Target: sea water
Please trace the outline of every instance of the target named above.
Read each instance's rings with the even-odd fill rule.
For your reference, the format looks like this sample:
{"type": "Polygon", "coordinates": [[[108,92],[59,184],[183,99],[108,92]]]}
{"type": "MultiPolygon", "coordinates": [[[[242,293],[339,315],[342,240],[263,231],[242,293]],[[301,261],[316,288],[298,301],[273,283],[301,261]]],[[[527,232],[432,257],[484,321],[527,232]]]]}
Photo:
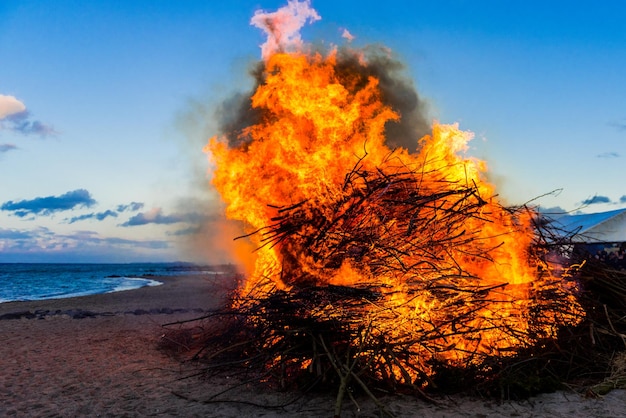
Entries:
{"type": "Polygon", "coordinates": [[[155,286],[162,283],[150,276],[166,276],[186,274],[194,274],[212,272],[209,266],[199,266],[183,263],[145,263],[117,264],[9,263],[0,263],[0,302],[51,299],[72,297],[128,290],[148,286],[155,286]]]}

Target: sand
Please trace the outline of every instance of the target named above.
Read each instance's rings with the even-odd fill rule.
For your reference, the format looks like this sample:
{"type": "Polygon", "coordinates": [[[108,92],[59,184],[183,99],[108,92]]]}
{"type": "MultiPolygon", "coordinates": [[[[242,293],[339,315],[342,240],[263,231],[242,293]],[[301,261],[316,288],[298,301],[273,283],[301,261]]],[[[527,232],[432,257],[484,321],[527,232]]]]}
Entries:
{"type": "MultiPolygon", "coordinates": [[[[171,278],[158,278],[164,285],[101,295],[42,301],[0,303],[0,416],[43,417],[109,416],[114,417],[156,416],[205,417],[329,417],[333,415],[334,401],[332,396],[300,396],[296,394],[267,392],[255,387],[242,386],[228,395],[233,402],[205,402],[214,394],[226,387],[228,379],[209,381],[193,375],[200,366],[189,363],[183,363],[157,348],[165,331],[161,324],[201,316],[203,311],[217,307],[222,303],[227,285],[221,276],[187,276],[171,278]],[[255,405],[288,405],[273,408],[255,405]]],[[[626,390],[614,390],[602,398],[588,399],[573,392],[546,394],[521,402],[502,402],[462,397],[442,397],[434,405],[415,398],[396,396],[381,399],[388,411],[399,417],[626,417],[626,390]]],[[[347,400],[342,413],[344,417],[380,417],[379,409],[369,401],[359,401],[358,407],[347,400]]]]}

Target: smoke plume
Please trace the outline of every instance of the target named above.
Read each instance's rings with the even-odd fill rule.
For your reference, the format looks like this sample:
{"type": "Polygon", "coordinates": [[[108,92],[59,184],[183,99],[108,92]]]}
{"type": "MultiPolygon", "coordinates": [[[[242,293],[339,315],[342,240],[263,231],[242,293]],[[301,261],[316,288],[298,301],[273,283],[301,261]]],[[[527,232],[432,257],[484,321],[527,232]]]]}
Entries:
{"type": "MultiPolygon", "coordinates": [[[[230,146],[245,149],[250,141],[245,129],[260,123],[265,118],[270,117],[265,109],[252,108],[251,97],[265,78],[265,60],[275,53],[297,51],[307,47],[302,41],[299,31],[305,24],[320,20],[320,16],[310,5],[309,1],[289,1],[287,5],[275,12],[256,12],[250,23],[267,33],[267,40],[262,46],[262,60],[251,65],[249,75],[253,84],[249,90],[236,92],[213,106],[194,102],[193,109],[185,119],[185,130],[195,125],[202,134],[217,135],[227,140],[230,146]],[[202,115],[210,120],[199,123],[202,115]]],[[[370,76],[378,79],[383,103],[391,108],[400,115],[400,121],[388,122],[385,133],[389,147],[402,147],[414,152],[418,148],[418,139],[431,131],[427,104],[420,96],[413,82],[405,73],[405,65],[385,48],[373,46],[358,49],[345,46],[337,48],[334,52],[337,58],[337,81],[353,94],[366,85],[370,76]]],[[[218,254],[222,255],[238,253],[238,260],[242,261],[242,254],[247,254],[245,264],[252,265],[250,244],[244,240],[232,241],[234,237],[244,234],[243,225],[217,215],[222,208],[214,191],[206,183],[206,176],[202,177],[205,197],[195,196],[207,206],[208,222],[199,226],[187,235],[188,250],[202,253],[202,257],[213,257],[218,254]]],[[[355,37],[350,34],[348,42],[355,37]]],[[[198,137],[197,132],[189,136],[198,137]]]]}
{"type": "Polygon", "coordinates": [[[293,49],[299,49],[302,45],[300,30],[307,22],[311,23],[321,18],[315,10],[311,8],[309,0],[301,2],[294,0],[289,0],[287,5],[273,12],[256,11],[250,22],[250,23],[266,32],[267,36],[267,41],[261,46],[263,59],[267,60],[268,57],[277,52],[287,52],[293,49]]]}
{"type": "MultiPolygon", "coordinates": [[[[353,94],[366,85],[369,77],[378,78],[383,103],[391,108],[400,115],[400,120],[389,122],[386,126],[386,144],[392,148],[402,147],[412,151],[416,151],[419,139],[431,131],[431,127],[428,104],[420,96],[411,78],[405,75],[405,65],[391,54],[388,49],[378,46],[369,46],[362,49],[343,47],[337,49],[337,77],[339,82],[353,94]]],[[[217,106],[215,114],[219,135],[227,139],[231,147],[245,147],[248,142],[245,132],[246,128],[258,124],[265,116],[263,110],[252,107],[251,96],[264,81],[265,62],[261,61],[254,65],[250,71],[254,84],[250,91],[235,93],[217,106]]],[[[274,13],[257,12],[250,23],[267,32],[268,40],[262,47],[262,55],[265,60],[271,53],[282,52],[288,48],[304,48],[298,30],[306,23],[307,19],[321,19],[316,11],[311,9],[308,1],[300,3],[291,0],[287,6],[274,13]]]]}
{"type": "MultiPolygon", "coordinates": [[[[371,46],[361,50],[340,47],[337,57],[338,81],[354,94],[366,85],[369,77],[378,78],[383,103],[390,107],[400,115],[400,120],[389,122],[386,126],[386,142],[391,148],[400,147],[415,151],[418,145],[418,140],[431,131],[430,119],[428,115],[428,105],[420,96],[413,82],[404,75],[405,66],[402,62],[394,58],[384,48],[371,46]]],[[[260,62],[249,72],[254,81],[254,85],[251,91],[243,93],[239,92],[232,95],[217,106],[215,113],[219,135],[228,139],[230,147],[245,147],[248,139],[245,134],[245,129],[258,123],[265,117],[263,110],[252,107],[251,98],[253,93],[264,80],[264,63],[260,62]]]]}

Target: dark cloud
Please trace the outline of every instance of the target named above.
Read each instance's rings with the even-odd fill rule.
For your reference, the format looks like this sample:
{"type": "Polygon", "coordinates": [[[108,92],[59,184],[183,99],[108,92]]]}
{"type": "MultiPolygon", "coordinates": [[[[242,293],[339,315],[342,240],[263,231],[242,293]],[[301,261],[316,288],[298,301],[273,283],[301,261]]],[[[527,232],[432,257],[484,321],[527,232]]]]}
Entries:
{"type": "Polygon", "coordinates": [[[109,210],[106,210],[108,211],[97,213],[95,214],[95,218],[100,221],[104,219],[109,216],[116,217],[117,217],[117,213],[113,211],[109,210]]]}
{"type": "Polygon", "coordinates": [[[603,152],[605,153],[598,154],[597,157],[600,158],[619,158],[620,156],[620,154],[616,152],[603,152]]]}
{"type": "Polygon", "coordinates": [[[12,144],[0,144],[0,153],[3,153],[18,149],[16,148],[18,147],[12,144]]]}
{"type": "Polygon", "coordinates": [[[93,213],[86,214],[66,219],[66,221],[70,224],[80,221],[94,219],[100,221],[104,220],[108,217],[118,217],[118,213],[127,212],[134,212],[139,210],[143,208],[145,204],[138,202],[132,202],[128,204],[121,204],[117,206],[115,210],[107,210],[103,212],[93,213]]]}
{"type": "MultiPolygon", "coordinates": [[[[15,210],[13,213],[13,215],[21,218],[25,218],[32,214],[33,213],[27,210],[15,210]]],[[[28,219],[30,220],[34,219],[34,216],[32,216],[28,219]]],[[[1,210],[1,206],[0,208],[1,210]]]]}
{"type": "Polygon", "coordinates": [[[166,224],[164,225],[179,223],[194,223],[201,219],[202,215],[195,213],[180,213],[168,215],[164,215],[159,207],[147,212],[139,213],[133,216],[126,222],[120,225],[124,227],[145,225],[148,224],[166,224]]]}
{"type": "Polygon", "coordinates": [[[10,201],[5,202],[0,206],[0,210],[11,211],[14,215],[22,218],[31,215],[49,215],[55,212],[70,210],[79,207],[92,207],[96,202],[87,190],[83,189],[78,189],[59,196],[38,197],[32,200],[10,201]]]}
{"type": "Polygon", "coordinates": [[[17,132],[26,135],[31,135],[46,136],[53,135],[57,133],[54,128],[40,121],[32,119],[29,110],[25,110],[20,112],[11,114],[2,119],[2,128],[17,132]]]}
{"type": "Polygon", "coordinates": [[[600,196],[596,195],[583,201],[582,204],[584,205],[588,205],[604,203],[611,203],[611,199],[609,197],[605,196],[600,196]]]}
{"type": "Polygon", "coordinates": [[[71,224],[76,222],[85,220],[94,219],[101,221],[109,217],[117,217],[118,213],[110,210],[105,210],[107,211],[96,213],[91,213],[73,217],[67,220],[68,223],[71,224]]]}
{"type": "Polygon", "coordinates": [[[118,212],[133,211],[137,211],[143,208],[144,207],[144,203],[136,202],[131,202],[131,203],[124,205],[118,205],[116,210],[118,212]]]}
{"type": "Polygon", "coordinates": [[[620,203],[626,203],[626,195],[622,195],[619,200],[620,203]]]}
{"type": "Polygon", "coordinates": [[[550,207],[546,207],[538,206],[538,211],[543,214],[550,215],[560,215],[565,214],[568,212],[567,211],[559,206],[550,207]]]}

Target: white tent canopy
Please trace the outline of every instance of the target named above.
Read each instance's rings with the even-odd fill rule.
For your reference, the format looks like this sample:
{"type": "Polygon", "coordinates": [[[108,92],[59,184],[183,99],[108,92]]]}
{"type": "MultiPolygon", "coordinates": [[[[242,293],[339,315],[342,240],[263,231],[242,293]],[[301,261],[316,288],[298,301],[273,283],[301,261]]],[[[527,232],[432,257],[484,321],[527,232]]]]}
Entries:
{"type": "Polygon", "coordinates": [[[590,214],[568,215],[560,217],[554,221],[554,226],[562,230],[564,234],[573,235],[572,241],[580,243],[607,243],[626,242],[626,209],[621,209],[617,210],[590,214]]]}

